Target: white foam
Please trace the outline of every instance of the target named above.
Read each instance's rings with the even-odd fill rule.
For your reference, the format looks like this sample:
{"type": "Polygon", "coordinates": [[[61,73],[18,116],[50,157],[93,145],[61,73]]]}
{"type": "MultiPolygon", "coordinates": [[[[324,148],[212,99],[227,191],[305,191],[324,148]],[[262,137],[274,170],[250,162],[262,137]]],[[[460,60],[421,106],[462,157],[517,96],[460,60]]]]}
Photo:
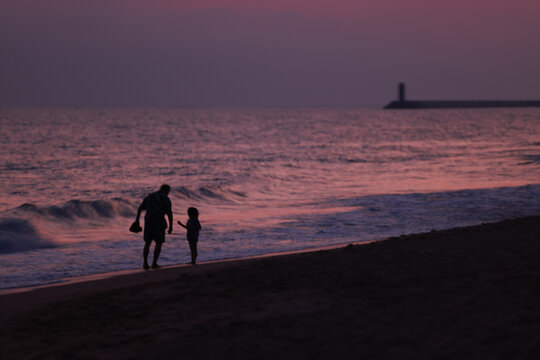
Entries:
{"type": "Polygon", "coordinates": [[[42,248],[54,247],[56,244],[50,240],[45,238],[41,235],[39,233],[29,221],[17,218],[8,218],[0,220],[0,253],[9,253],[25,251],[42,248]]]}

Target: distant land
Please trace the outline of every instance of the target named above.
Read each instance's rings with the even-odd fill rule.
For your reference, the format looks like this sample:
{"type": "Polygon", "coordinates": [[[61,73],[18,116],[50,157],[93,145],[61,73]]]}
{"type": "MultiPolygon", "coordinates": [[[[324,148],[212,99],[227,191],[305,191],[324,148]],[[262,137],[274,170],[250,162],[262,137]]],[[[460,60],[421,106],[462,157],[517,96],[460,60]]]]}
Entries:
{"type": "Polygon", "coordinates": [[[383,108],[386,109],[433,109],[456,108],[492,108],[515,107],[540,107],[540,100],[431,100],[427,101],[419,100],[413,101],[405,99],[405,84],[401,82],[398,86],[398,100],[391,102],[383,108]]]}

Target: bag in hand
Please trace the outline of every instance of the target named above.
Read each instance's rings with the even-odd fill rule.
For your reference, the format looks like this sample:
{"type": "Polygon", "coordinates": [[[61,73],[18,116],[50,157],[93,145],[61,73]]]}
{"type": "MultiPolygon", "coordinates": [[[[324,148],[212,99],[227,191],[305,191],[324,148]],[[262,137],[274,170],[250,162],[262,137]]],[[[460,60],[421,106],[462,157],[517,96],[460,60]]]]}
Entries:
{"type": "Polygon", "coordinates": [[[142,231],[142,227],[140,225],[138,221],[136,221],[130,226],[129,231],[134,233],[138,233],[142,231]]]}

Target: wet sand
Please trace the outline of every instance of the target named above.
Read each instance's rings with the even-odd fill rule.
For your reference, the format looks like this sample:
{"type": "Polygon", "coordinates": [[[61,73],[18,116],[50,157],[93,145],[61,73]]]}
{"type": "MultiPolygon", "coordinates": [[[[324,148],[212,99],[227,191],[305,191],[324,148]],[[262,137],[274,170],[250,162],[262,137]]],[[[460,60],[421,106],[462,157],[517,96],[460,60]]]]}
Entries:
{"type": "Polygon", "coordinates": [[[471,227],[404,236],[364,245],[353,245],[331,250],[205,264],[192,267],[179,267],[134,273],[0,296],[0,314],[2,358],[11,359],[172,359],[327,359],[331,358],[432,359],[540,359],[540,216],[536,216],[471,227]]]}

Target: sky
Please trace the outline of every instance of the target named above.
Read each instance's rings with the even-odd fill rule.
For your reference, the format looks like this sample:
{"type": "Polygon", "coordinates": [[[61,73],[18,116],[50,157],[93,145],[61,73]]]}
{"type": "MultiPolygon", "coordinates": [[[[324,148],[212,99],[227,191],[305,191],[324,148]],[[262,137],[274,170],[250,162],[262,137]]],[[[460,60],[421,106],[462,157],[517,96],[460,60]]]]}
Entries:
{"type": "Polygon", "coordinates": [[[382,106],[397,97],[397,83],[406,82],[407,98],[416,100],[457,99],[540,99],[540,1],[536,0],[271,0],[0,0],[0,107],[269,107],[382,106]]]}

